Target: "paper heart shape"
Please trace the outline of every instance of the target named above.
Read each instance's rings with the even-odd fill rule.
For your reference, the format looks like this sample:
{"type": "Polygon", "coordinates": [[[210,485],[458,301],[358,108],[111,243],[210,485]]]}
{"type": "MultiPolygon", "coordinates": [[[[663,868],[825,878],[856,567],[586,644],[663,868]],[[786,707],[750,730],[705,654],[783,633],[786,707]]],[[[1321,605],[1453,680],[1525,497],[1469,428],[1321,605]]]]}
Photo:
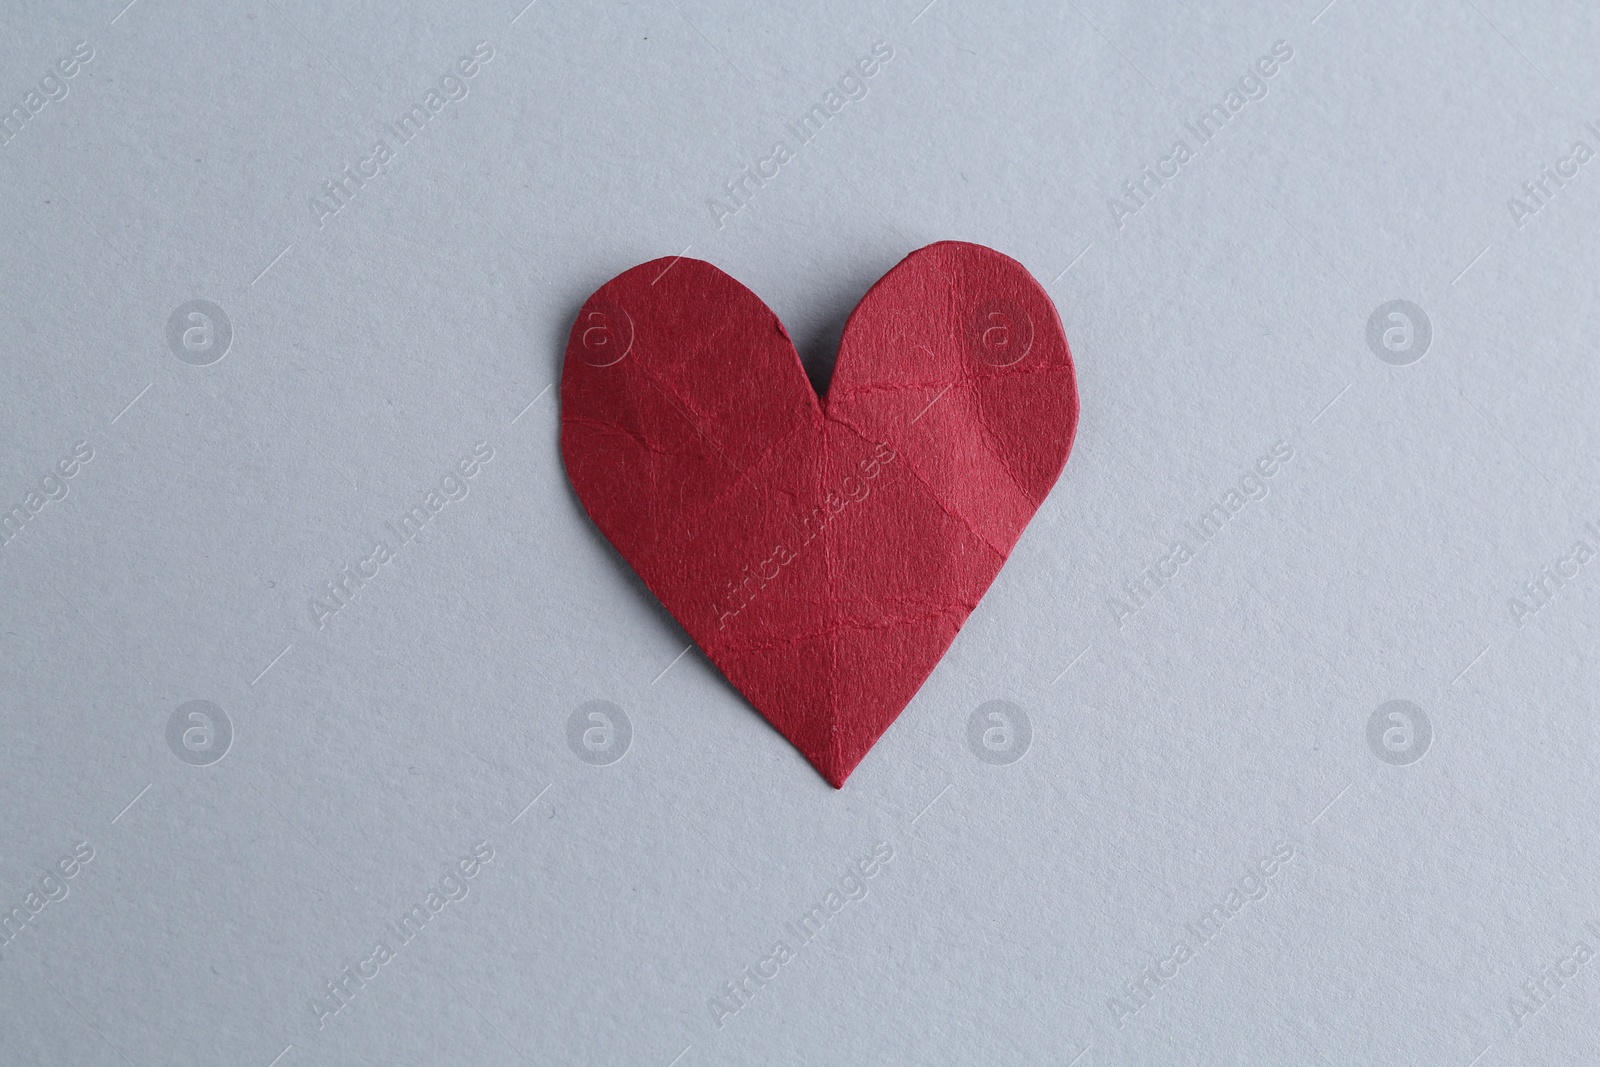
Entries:
{"type": "Polygon", "coordinates": [[[724,675],[837,788],[918,691],[992,581],[1065,465],[1077,424],[1078,398],[1070,351],[1054,304],[1021,264],[982,245],[943,241],[912,252],[874,285],[847,319],[826,401],[820,401],[780,320],[752,291],[709,263],[679,257],[645,263],[614,277],[586,300],[569,337],[561,385],[561,448],[568,476],[592,521],[724,675]]]}

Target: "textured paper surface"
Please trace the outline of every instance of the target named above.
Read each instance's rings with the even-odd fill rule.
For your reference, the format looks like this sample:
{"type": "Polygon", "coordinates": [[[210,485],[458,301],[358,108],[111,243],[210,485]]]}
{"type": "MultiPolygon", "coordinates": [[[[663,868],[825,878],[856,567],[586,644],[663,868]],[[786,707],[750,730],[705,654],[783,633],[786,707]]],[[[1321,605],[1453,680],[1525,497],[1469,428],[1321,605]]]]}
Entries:
{"type": "Polygon", "coordinates": [[[675,256],[641,264],[603,285],[580,309],[566,351],[561,390],[562,449],[566,470],[589,516],[724,676],[838,788],[920,688],[990,584],[1057,478],[1070,448],[1079,410],[1070,353],[1050,298],[1020,264],[990,248],[945,241],[912,253],[874,285],[848,319],[830,385],[820,402],[780,321],[757,296],[709,263],[675,256]]]}
{"type": "Polygon", "coordinates": [[[1600,25],[1577,3],[976,4],[466,3],[448,6],[118,1],[106,6],[10,3],[0,41],[0,104],[39,107],[0,147],[0,508],[37,506],[0,554],[0,911],[23,907],[48,872],[67,889],[0,945],[0,1059],[9,1064],[639,1063],[1355,1064],[1540,1066],[1600,1059],[1596,964],[1575,962],[1600,914],[1595,848],[1598,565],[1600,442],[1595,354],[1600,175],[1573,147],[1600,149],[1600,25]],[[587,519],[561,465],[555,384],[578,308],[619,271],[679,253],[714,264],[763,298],[820,374],[861,294],[913,249],[949,238],[1005,250],[1044,284],[1065,322],[1084,405],[1070,463],[949,651],[842,792],[833,790],[713,669],[587,519]]]}

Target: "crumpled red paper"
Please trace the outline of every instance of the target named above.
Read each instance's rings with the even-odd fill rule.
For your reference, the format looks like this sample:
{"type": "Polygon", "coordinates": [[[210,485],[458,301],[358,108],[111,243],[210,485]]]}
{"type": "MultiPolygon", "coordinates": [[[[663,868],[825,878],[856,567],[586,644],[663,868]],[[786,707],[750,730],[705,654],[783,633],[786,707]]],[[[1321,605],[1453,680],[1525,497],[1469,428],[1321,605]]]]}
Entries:
{"type": "Polygon", "coordinates": [[[837,788],[917,692],[992,581],[1064,466],[1077,428],[1078,398],[1069,347],[1051,299],[1020,263],[981,245],[942,241],[911,253],[872,287],[847,321],[827,399],[819,402],[782,322],[755,294],[713,265],[690,259],[659,259],[619,274],[587,299],[570,334],[561,386],[563,459],[577,495],[595,524],[723,674],[837,788]]]}

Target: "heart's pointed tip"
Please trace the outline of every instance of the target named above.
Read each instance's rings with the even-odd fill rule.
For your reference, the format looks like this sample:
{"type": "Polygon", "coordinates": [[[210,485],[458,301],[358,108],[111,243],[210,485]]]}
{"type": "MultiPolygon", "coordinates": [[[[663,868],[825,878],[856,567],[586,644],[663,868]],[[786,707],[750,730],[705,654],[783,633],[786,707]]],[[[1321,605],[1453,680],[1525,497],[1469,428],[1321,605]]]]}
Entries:
{"type": "Polygon", "coordinates": [[[841,789],[857,765],[857,763],[847,763],[839,759],[825,760],[813,761],[813,765],[827,782],[836,790],[841,789]]]}
{"type": "Polygon", "coordinates": [[[825,754],[812,754],[801,749],[801,753],[817,772],[835,789],[841,789],[855,767],[854,763],[847,764],[842,758],[825,754]]]}

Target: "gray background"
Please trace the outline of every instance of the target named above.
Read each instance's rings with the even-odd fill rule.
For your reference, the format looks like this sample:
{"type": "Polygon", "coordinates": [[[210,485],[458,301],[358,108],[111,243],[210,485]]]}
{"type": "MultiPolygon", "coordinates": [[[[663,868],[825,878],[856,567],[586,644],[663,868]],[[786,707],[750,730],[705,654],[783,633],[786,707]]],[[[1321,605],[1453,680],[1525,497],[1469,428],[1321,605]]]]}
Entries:
{"type": "Polygon", "coordinates": [[[1600,123],[1600,21],[1575,2],[1333,0],[1195,6],[922,0],[787,11],[709,0],[504,3],[7,3],[0,50],[0,102],[12,107],[81,40],[95,55],[0,151],[0,508],[15,507],[82,440],[95,455],[0,551],[0,910],[12,910],[79,841],[95,854],[0,952],[0,1059],[8,1064],[1065,1063],[1547,1064],[1600,1057],[1600,965],[1585,964],[1519,1018],[1522,983],[1600,941],[1600,858],[1594,848],[1597,561],[1521,621],[1510,600],[1600,522],[1596,264],[1600,161],[1519,221],[1508,202],[1600,123]],[[556,378],[569,324],[592,288],[638,261],[686,251],[732,272],[778,311],[812,366],[825,364],[846,314],[872,281],[915,247],[947,237],[982,242],[1021,259],[1056,298],[1078,363],[1083,419],[1066,473],[938,669],[840,793],[833,790],[708,666],[576,507],[559,461],[556,378]],[[320,227],[307,202],[476,44],[495,49],[470,86],[320,227]],[[318,627],[306,605],[480,441],[495,457],[351,603],[318,627]],[[1295,54],[1225,129],[1120,226],[1107,200],[1153,163],[1279,39],[1295,54]],[[481,840],[496,852],[470,885],[320,1028],[313,1000],[481,840]],[[1121,619],[1111,603],[1280,439],[1295,457],[1139,611],[1121,619]],[[709,1006],[879,841],[895,858],[732,1017],[709,1006]],[[1131,1018],[1108,1007],[1276,843],[1294,857],[1131,1018]],[[1424,309],[1433,337],[1420,361],[1393,367],[1367,345],[1368,316],[1394,298],[1424,309]],[[233,328],[225,357],[196,367],[168,348],[168,316],[197,298],[220,306],[233,328]],[[805,148],[784,129],[880,40],[895,56],[805,148]],[[594,766],[568,745],[568,716],[594,699],[621,707],[633,731],[622,759],[594,766]],[[1396,765],[1368,743],[1368,717],[1387,700],[1411,700],[1432,724],[1424,759],[1396,765]],[[233,728],[223,759],[197,766],[166,739],[175,708],[213,701],[233,728]],[[978,757],[968,718],[994,699],[1028,716],[1032,745],[1013,763],[978,757]],[[782,138],[798,156],[719,228],[707,201],[782,138]]]}

